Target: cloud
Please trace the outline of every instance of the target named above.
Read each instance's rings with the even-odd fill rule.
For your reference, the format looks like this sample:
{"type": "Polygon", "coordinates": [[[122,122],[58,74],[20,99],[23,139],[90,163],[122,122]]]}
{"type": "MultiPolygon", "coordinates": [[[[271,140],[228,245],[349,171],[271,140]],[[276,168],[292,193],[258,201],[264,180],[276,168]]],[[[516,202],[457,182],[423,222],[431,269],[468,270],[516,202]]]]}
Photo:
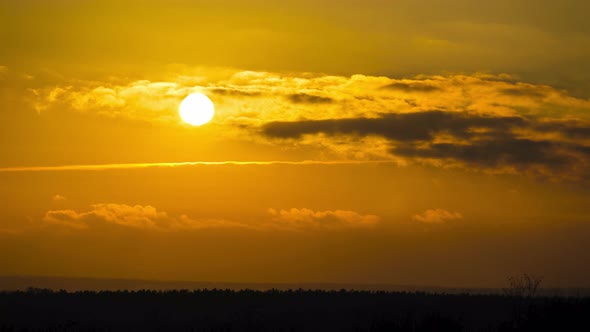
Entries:
{"type": "Polygon", "coordinates": [[[332,98],[319,96],[315,95],[312,95],[304,93],[299,93],[295,94],[287,95],[287,99],[293,103],[297,103],[320,104],[331,103],[335,101],[332,98]]]}
{"type": "Polygon", "coordinates": [[[415,221],[428,224],[442,224],[447,222],[447,221],[463,219],[463,214],[456,212],[450,212],[446,210],[442,209],[429,209],[420,214],[416,214],[411,218],[415,221]]]}
{"type": "Polygon", "coordinates": [[[91,112],[102,116],[126,118],[154,122],[173,122],[178,121],[177,109],[180,102],[184,97],[194,92],[202,92],[202,89],[183,85],[173,82],[153,82],[145,80],[131,82],[125,85],[115,84],[108,82],[96,82],[92,81],[74,82],[76,84],[43,89],[32,89],[31,91],[36,97],[33,107],[39,112],[44,111],[52,107],[62,107],[66,106],[76,111],[83,112],[91,112]]]}
{"type": "Polygon", "coordinates": [[[57,194],[52,197],[52,200],[57,202],[59,201],[63,201],[67,200],[66,197],[65,197],[61,195],[57,194]]]}
{"type": "MultiPolygon", "coordinates": [[[[556,172],[562,171],[566,172],[577,164],[586,162],[586,160],[578,160],[573,154],[578,147],[543,140],[539,141],[511,137],[494,139],[475,140],[467,144],[457,143],[432,143],[424,147],[414,144],[402,144],[395,147],[393,151],[396,155],[406,157],[456,161],[464,163],[466,167],[477,167],[489,169],[508,167],[517,171],[534,171],[539,169],[556,172]]],[[[583,151],[582,155],[587,158],[587,152],[583,151]]]]}
{"type": "Polygon", "coordinates": [[[512,88],[507,88],[500,90],[501,93],[508,96],[517,97],[522,97],[541,98],[545,97],[545,93],[544,92],[534,88],[526,87],[510,87],[512,88]]]}
{"type": "Polygon", "coordinates": [[[584,120],[556,121],[542,120],[534,117],[490,115],[441,111],[423,111],[411,113],[384,114],[377,118],[360,118],[321,120],[309,120],[267,123],[261,127],[262,134],[271,138],[298,139],[306,135],[338,136],[379,136],[389,141],[391,156],[407,160],[438,165],[443,164],[473,169],[513,173],[528,173],[546,177],[563,178],[587,178],[590,174],[585,166],[590,162],[590,122],[584,120]]]}
{"type": "Polygon", "coordinates": [[[72,210],[51,210],[46,213],[43,219],[46,223],[81,230],[87,229],[94,226],[105,225],[113,225],[128,228],[157,231],[169,231],[194,230],[228,228],[249,228],[250,226],[243,224],[220,219],[193,219],[185,215],[181,215],[177,217],[170,216],[165,212],[159,211],[154,207],[150,205],[136,205],[116,204],[111,203],[107,204],[93,204],[91,211],[79,212],[72,210]]]}
{"type": "Polygon", "coordinates": [[[268,136],[283,138],[296,138],[306,134],[313,134],[322,133],[330,135],[359,135],[364,136],[377,135],[398,141],[432,140],[437,134],[446,133],[462,138],[470,138],[477,135],[471,128],[484,128],[504,132],[515,126],[522,124],[525,120],[519,117],[493,117],[453,112],[435,111],[426,111],[422,112],[393,114],[384,114],[377,118],[359,118],[324,120],[307,120],[291,122],[272,122],[262,126],[263,133],[268,136]]]}
{"type": "Polygon", "coordinates": [[[371,228],[377,225],[380,219],[377,215],[365,215],[352,211],[341,210],[327,211],[315,211],[308,209],[298,209],[282,210],[268,209],[270,221],[260,221],[256,223],[238,222],[224,219],[206,218],[194,219],[184,214],[177,216],[172,216],[149,205],[133,205],[109,203],[92,205],[90,210],[81,212],[69,209],[47,211],[43,219],[46,225],[52,225],[80,231],[107,226],[112,226],[140,230],[166,232],[203,230],[210,229],[238,229],[254,231],[300,231],[323,230],[337,230],[367,228],[371,228]]]}
{"type": "Polygon", "coordinates": [[[199,70],[200,75],[189,77],[182,72],[165,74],[166,80],[127,80],[123,78],[112,78],[104,81],[66,80],[31,89],[33,106],[42,111],[57,107],[106,116],[161,122],[178,123],[177,108],[183,97],[194,92],[209,93],[215,95],[214,101],[222,116],[216,117],[215,122],[232,125],[259,125],[273,121],[322,120],[367,117],[371,118],[386,114],[411,113],[438,110],[453,112],[511,116],[533,115],[538,116],[551,116],[555,118],[580,117],[590,118],[590,101],[573,97],[561,90],[545,85],[537,85],[519,82],[508,75],[473,74],[468,75],[428,76],[398,79],[381,76],[353,75],[349,77],[303,73],[283,74],[268,72],[203,69],[199,70]],[[322,111],[318,113],[317,104],[322,104],[322,111]]]}
{"type": "Polygon", "coordinates": [[[325,229],[329,230],[359,228],[372,228],[378,224],[380,220],[379,216],[368,214],[364,215],[354,211],[340,210],[315,211],[310,209],[303,208],[301,209],[294,208],[287,210],[281,210],[269,209],[269,212],[272,217],[273,223],[269,226],[277,228],[296,231],[311,230],[320,230],[325,229]]]}
{"type": "Polygon", "coordinates": [[[44,215],[43,221],[51,225],[61,226],[73,229],[80,230],[88,229],[89,225],[85,222],[87,218],[93,214],[89,213],[79,213],[73,210],[50,210],[44,215]]]}
{"type": "Polygon", "coordinates": [[[396,82],[386,85],[382,87],[383,89],[396,90],[408,93],[425,93],[437,91],[441,91],[441,88],[436,86],[430,85],[426,83],[413,81],[414,82],[405,82],[396,82]]]}
{"type": "MultiPolygon", "coordinates": [[[[262,161],[233,161],[205,161],[183,162],[147,163],[102,164],[71,165],[49,166],[33,166],[11,167],[0,167],[0,173],[7,172],[53,172],[76,171],[99,171],[119,169],[133,169],[154,168],[163,167],[167,168],[193,166],[221,166],[225,165],[242,166],[256,165],[260,166],[279,165],[303,166],[310,165],[348,165],[375,164],[392,163],[392,160],[303,160],[299,161],[279,160],[274,161],[270,160],[262,161]]],[[[55,195],[53,200],[62,200],[59,195],[55,195]]]]}
{"type": "Polygon", "coordinates": [[[232,88],[214,88],[209,90],[207,90],[216,94],[217,94],[225,96],[244,97],[256,97],[261,96],[261,92],[255,91],[251,91],[243,90],[232,88]]]}
{"type": "Polygon", "coordinates": [[[456,74],[396,79],[383,76],[353,75],[348,77],[305,73],[282,74],[267,72],[203,69],[194,77],[171,73],[163,81],[112,79],[103,82],[78,80],[32,89],[34,107],[41,111],[50,111],[55,107],[94,113],[99,116],[122,117],[129,119],[174,124],[178,123],[177,106],[184,96],[193,92],[211,93],[218,113],[213,121],[219,135],[273,145],[288,145],[292,149],[318,153],[311,159],[332,160],[340,159],[369,160],[387,159],[402,165],[417,163],[497,173],[519,173],[534,174],[555,179],[590,179],[590,154],[590,100],[577,98],[558,88],[521,82],[507,74],[496,75],[476,73],[470,75],[456,74]]]}

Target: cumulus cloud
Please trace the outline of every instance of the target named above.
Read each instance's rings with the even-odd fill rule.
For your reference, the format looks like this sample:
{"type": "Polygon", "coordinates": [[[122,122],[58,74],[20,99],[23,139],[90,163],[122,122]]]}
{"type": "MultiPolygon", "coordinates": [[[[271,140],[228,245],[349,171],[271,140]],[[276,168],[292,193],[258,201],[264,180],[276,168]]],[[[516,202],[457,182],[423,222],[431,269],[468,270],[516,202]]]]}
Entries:
{"type": "Polygon", "coordinates": [[[115,225],[128,228],[161,231],[198,230],[216,228],[248,228],[248,225],[220,219],[193,219],[185,215],[181,215],[177,217],[170,216],[165,212],[159,211],[154,207],[150,205],[139,205],[111,204],[93,204],[91,211],[79,212],[72,210],[51,210],[46,213],[43,220],[49,224],[62,226],[80,230],[87,229],[98,224],[104,224],[115,225]]]}
{"type": "Polygon", "coordinates": [[[288,210],[281,210],[269,209],[269,212],[272,217],[273,223],[271,226],[276,228],[296,231],[330,229],[328,230],[340,229],[363,228],[371,228],[377,225],[381,219],[378,216],[369,214],[361,214],[355,211],[343,210],[338,210],[316,211],[304,208],[301,209],[293,208],[288,210]]]}
{"type": "Polygon", "coordinates": [[[463,219],[463,214],[456,212],[452,212],[442,209],[429,209],[420,214],[416,214],[411,218],[415,221],[428,224],[442,224],[447,222],[453,220],[463,219]]]}

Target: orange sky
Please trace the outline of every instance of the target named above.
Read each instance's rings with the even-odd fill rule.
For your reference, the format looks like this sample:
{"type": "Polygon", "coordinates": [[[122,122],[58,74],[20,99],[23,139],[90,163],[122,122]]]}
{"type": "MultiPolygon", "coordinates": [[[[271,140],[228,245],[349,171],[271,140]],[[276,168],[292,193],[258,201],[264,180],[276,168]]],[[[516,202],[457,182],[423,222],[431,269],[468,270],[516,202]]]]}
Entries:
{"type": "Polygon", "coordinates": [[[586,263],[589,251],[590,175],[590,24],[585,17],[590,8],[586,1],[498,1],[488,4],[465,1],[282,1],[271,5],[264,1],[68,1],[14,0],[0,3],[0,202],[0,272],[7,275],[43,275],[244,282],[340,282],[454,286],[502,286],[507,276],[525,272],[544,276],[548,286],[589,286],[590,270],[586,263]],[[197,128],[182,122],[177,113],[180,100],[194,92],[204,93],[215,103],[216,115],[210,123],[197,128]]]}

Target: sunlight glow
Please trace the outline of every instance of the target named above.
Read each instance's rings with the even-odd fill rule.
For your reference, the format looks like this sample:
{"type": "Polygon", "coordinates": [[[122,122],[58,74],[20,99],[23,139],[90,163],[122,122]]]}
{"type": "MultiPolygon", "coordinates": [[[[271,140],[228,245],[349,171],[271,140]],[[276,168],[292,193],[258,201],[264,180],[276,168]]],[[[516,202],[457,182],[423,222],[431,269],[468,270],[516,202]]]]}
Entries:
{"type": "Polygon", "coordinates": [[[213,118],[214,114],[214,105],[212,101],[205,95],[200,93],[193,93],[186,97],[181,103],[179,107],[179,113],[182,120],[194,126],[199,126],[207,123],[213,118]]]}

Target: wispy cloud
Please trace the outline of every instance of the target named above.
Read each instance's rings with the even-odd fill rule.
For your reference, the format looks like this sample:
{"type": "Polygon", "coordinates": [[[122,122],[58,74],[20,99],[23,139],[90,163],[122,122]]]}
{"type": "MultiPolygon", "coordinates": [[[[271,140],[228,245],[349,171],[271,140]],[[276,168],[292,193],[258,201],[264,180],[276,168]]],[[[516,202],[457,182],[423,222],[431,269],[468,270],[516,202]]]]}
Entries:
{"type": "Polygon", "coordinates": [[[314,165],[347,165],[370,164],[380,164],[395,163],[391,160],[304,160],[302,161],[207,161],[185,162],[138,163],[104,164],[72,165],[46,166],[36,166],[8,167],[0,168],[0,173],[5,172],[42,172],[65,171],[97,171],[119,169],[135,169],[161,167],[207,166],[218,166],[231,165],[242,166],[257,165],[261,166],[270,165],[291,165],[295,166],[314,165]]]}

